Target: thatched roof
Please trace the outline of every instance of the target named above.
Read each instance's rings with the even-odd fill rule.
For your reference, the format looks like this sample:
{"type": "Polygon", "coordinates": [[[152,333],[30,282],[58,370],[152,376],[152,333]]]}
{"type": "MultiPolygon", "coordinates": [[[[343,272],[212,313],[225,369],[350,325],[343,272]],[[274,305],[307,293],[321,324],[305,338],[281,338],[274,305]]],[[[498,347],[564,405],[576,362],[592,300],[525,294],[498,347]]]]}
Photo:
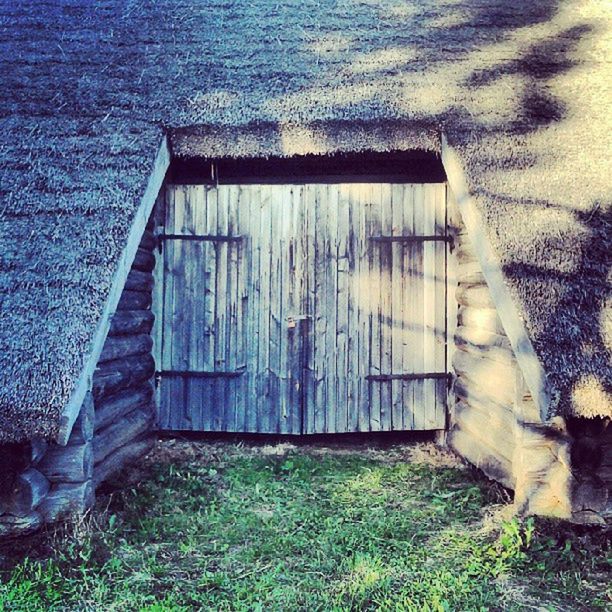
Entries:
{"type": "MultiPolygon", "coordinates": [[[[471,191],[481,211],[490,241],[502,260],[507,283],[542,363],[561,400],[558,409],[587,414],[610,413],[612,335],[609,310],[610,231],[609,146],[610,118],[610,14],[605,1],[553,0],[515,4],[504,0],[425,0],[413,3],[397,0],[290,0],[283,2],[144,0],[7,0],[0,3],[0,225],[0,435],[3,440],[55,434],[59,416],[73,390],[87,355],[134,212],[144,189],[164,129],[198,126],[202,133],[230,134],[239,125],[249,137],[218,139],[218,155],[263,155],[354,148],[434,148],[442,130],[462,158],[471,191]]],[[[211,152],[193,150],[179,128],[174,145],[176,154],[211,152]]]]}

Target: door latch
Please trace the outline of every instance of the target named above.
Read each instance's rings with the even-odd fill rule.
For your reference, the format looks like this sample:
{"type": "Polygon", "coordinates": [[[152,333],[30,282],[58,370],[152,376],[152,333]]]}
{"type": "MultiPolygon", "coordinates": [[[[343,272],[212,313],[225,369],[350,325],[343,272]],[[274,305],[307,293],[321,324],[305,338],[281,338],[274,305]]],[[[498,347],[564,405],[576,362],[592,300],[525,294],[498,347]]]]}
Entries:
{"type": "Polygon", "coordinates": [[[287,319],[287,328],[292,329],[296,327],[298,321],[308,320],[312,317],[311,316],[306,314],[302,314],[300,315],[288,316],[287,319]]]}

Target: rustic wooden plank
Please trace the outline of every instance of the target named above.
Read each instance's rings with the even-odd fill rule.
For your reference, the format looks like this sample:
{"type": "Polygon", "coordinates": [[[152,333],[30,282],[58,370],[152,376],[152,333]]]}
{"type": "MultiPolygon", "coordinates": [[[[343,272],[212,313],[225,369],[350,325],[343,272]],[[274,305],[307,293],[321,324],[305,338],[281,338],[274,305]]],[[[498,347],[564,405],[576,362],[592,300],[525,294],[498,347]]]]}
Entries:
{"type": "Polygon", "coordinates": [[[269,313],[270,303],[271,240],[272,187],[264,184],[261,188],[261,202],[259,248],[259,303],[257,309],[258,316],[259,338],[257,368],[258,430],[263,433],[271,431],[271,414],[269,380],[269,363],[270,321],[269,313]]]}
{"type": "Polygon", "coordinates": [[[245,351],[248,381],[248,400],[246,406],[246,431],[257,432],[258,418],[257,377],[259,333],[258,318],[258,308],[260,303],[259,268],[260,249],[259,240],[261,221],[261,192],[259,186],[245,186],[245,210],[248,210],[248,216],[244,216],[243,233],[250,234],[250,242],[247,254],[247,263],[249,271],[248,280],[248,289],[249,299],[247,307],[247,333],[245,345],[245,351]]]}
{"type": "Polygon", "coordinates": [[[347,353],[346,357],[347,411],[347,431],[352,432],[359,431],[359,412],[360,408],[359,395],[359,350],[360,342],[358,284],[358,273],[360,267],[358,237],[361,205],[357,186],[353,184],[346,184],[348,208],[347,263],[347,353]]]}
{"type": "Polygon", "coordinates": [[[144,438],[130,441],[124,446],[117,449],[96,466],[93,475],[93,483],[95,488],[99,487],[101,484],[120,472],[127,466],[142,458],[151,450],[155,443],[155,438],[151,435],[144,438]]]}
{"type": "MultiPolygon", "coordinates": [[[[416,331],[414,326],[413,313],[413,295],[414,287],[412,281],[414,263],[412,257],[412,247],[405,243],[401,245],[401,264],[402,276],[401,283],[402,333],[401,360],[401,373],[414,373],[414,340],[416,331]]],[[[402,192],[402,234],[408,236],[414,234],[414,193],[411,185],[404,185],[402,192]]],[[[412,385],[407,381],[403,381],[401,385],[402,391],[402,425],[404,430],[410,430],[414,428],[414,397],[412,385]]]]}
{"type": "Polygon", "coordinates": [[[305,336],[304,391],[303,403],[304,407],[303,423],[304,423],[303,433],[315,433],[317,428],[316,382],[315,375],[316,368],[315,357],[317,342],[315,337],[316,315],[316,234],[319,230],[316,225],[316,188],[311,184],[305,184],[302,189],[302,204],[304,211],[305,227],[304,231],[305,243],[305,252],[304,257],[306,264],[305,274],[306,278],[304,312],[312,317],[306,322],[306,327],[304,331],[305,336]]]}
{"type": "MultiPolygon", "coordinates": [[[[434,355],[435,371],[447,371],[446,354],[447,329],[446,260],[448,249],[448,243],[442,242],[434,242],[435,297],[435,307],[434,318],[435,322],[434,339],[434,355]]],[[[447,424],[447,387],[441,383],[436,383],[435,394],[435,412],[429,426],[433,429],[445,429],[447,424]]],[[[446,218],[446,192],[444,184],[433,184],[435,203],[435,232],[439,235],[447,235],[446,218]]]]}
{"type": "Polygon", "coordinates": [[[3,502],[2,511],[20,517],[28,516],[41,502],[47,494],[50,488],[50,482],[41,472],[33,468],[29,468],[16,477],[12,487],[10,496],[3,502]]]}
{"type": "MultiPolygon", "coordinates": [[[[414,372],[420,372],[426,371],[425,364],[425,340],[426,336],[425,315],[425,308],[424,252],[424,243],[414,243],[412,256],[413,262],[411,282],[413,286],[414,299],[412,313],[412,319],[415,331],[414,338],[414,372]]],[[[424,234],[426,225],[425,214],[425,197],[423,185],[415,184],[413,188],[413,225],[415,234],[424,234]]],[[[414,428],[418,430],[424,429],[425,419],[425,381],[416,381],[412,383],[413,393],[414,419],[414,428]]]]}
{"type": "Polygon", "coordinates": [[[100,364],[117,359],[150,353],[152,348],[153,343],[150,334],[136,334],[138,335],[114,336],[109,336],[105,344],[99,360],[100,364]]]}
{"type": "MultiPolygon", "coordinates": [[[[423,279],[423,349],[424,371],[430,372],[436,371],[435,353],[436,337],[436,256],[435,242],[425,242],[423,246],[423,265],[422,269],[423,279]]],[[[434,234],[436,230],[436,207],[435,192],[432,185],[423,185],[423,218],[424,222],[423,233],[430,235],[434,234]]],[[[430,429],[432,422],[432,415],[435,415],[436,407],[436,391],[434,382],[424,380],[423,387],[423,409],[420,429],[430,429]]]]}
{"type": "Polygon", "coordinates": [[[336,262],[337,286],[335,302],[336,324],[336,346],[335,350],[336,368],[336,396],[335,431],[340,432],[348,432],[348,413],[349,409],[348,386],[348,367],[349,349],[348,345],[349,325],[349,262],[348,257],[350,226],[350,202],[348,196],[348,185],[342,184],[336,186],[337,210],[336,262]]]}
{"type": "Polygon", "coordinates": [[[67,483],[59,483],[54,485],[39,505],[38,510],[46,523],[50,523],[73,516],[82,516],[83,513],[92,506],[95,500],[93,484],[91,479],[84,482],[71,484],[67,483]]]}
{"type": "MultiPolygon", "coordinates": [[[[109,336],[116,336],[145,333],[151,332],[153,327],[155,316],[151,310],[138,310],[134,311],[128,311],[116,312],[113,316],[109,332],[109,336]]],[[[152,334],[155,339],[160,330],[157,328],[152,334]]],[[[160,303],[157,297],[155,302],[160,303]]]]}
{"type": "MultiPolygon", "coordinates": [[[[392,338],[393,332],[392,293],[392,243],[386,243],[381,245],[380,251],[381,255],[381,291],[380,295],[381,303],[381,373],[391,372],[392,366],[392,338]]],[[[392,184],[381,184],[381,233],[386,236],[392,235],[392,184]]],[[[381,430],[386,431],[392,430],[392,383],[382,383],[381,388],[381,430]]]]}
{"type": "Polygon", "coordinates": [[[327,392],[328,380],[326,374],[326,351],[328,330],[327,326],[328,322],[325,309],[326,299],[326,254],[328,249],[329,235],[329,229],[327,221],[327,211],[324,188],[320,185],[312,185],[314,201],[316,231],[314,235],[315,239],[314,250],[315,288],[313,315],[314,319],[313,323],[315,332],[313,341],[314,361],[314,393],[315,431],[323,434],[327,429],[327,392]]]}
{"type": "Polygon", "coordinates": [[[283,286],[282,269],[282,259],[286,257],[286,243],[282,228],[284,216],[289,213],[291,202],[291,189],[286,186],[275,186],[271,191],[270,211],[271,227],[270,248],[269,293],[268,311],[269,315],[269,365],[267,382],[269,393],[269,427],[271,432],[287,432],[287,415],[281,408],[281,362],[282,342],[286,326],[283,320],[282,295],[283,286]]]}
{"type": "Polygon", "coordinates": [[[37,464],[37,468],[50,482],[82,482],[90,478],[93,472],[93,457],[92,444],[88,442],[81,445],[76,445],[64,447],[60,446],[51,446],[41,461],[37,464]]]}
{"type": "Polygon", "coordinates": [[[93,394],[96,401],[111,394],[121,390],[138,384],[152,377],[155,370],[155,365],[151,355],[143,355],[101,364],[94,374],[93,385],[93,394]]]}
{"type": "Polygon", "coordinates": [[[147,309],[151,306],[152,298],[150,291],[140,291],[124,290],[117,305],[117,311],[134,310],[140,310],[147,309]]]}
{"type": "Polygon", "coordinates": [[[326,433],[337,433],[338,389],[337,332],[338,256],[338,215],[339,197],[337,185],[328,185],[323,187],[325,202],[321,204],[326,205],[327,213],[329,238],[328,249],[326,258],[325,315],[328,321],[327,325],[328,331],[326,339],[327,365],[327,393],[326,408],[327,412],[326,433]]]}
{"type": "Polygon", "coordinates": [[[139,291],[151,291],[153,287],[154,281],[152,272],[145,272],[132,268],[129,273],[124,287],[125,289],[139,291]]]}
{"type": "Polygon", "coordinates": [[[357,409],[358,413],[357,422],[357,431],[366,432],[370,430],[369,419],[369,382],[365,378],[368,373],[370,321],[369,299],[370,295],[370,281],[368,265],[368,242],[367,237],[369,220],[367,216],[369,193],[367,185],[358,184],[353,186],[358,213],[355,224],[355,254],[356,266],[354,276],[354,289],[355,309],[357,313],[357,325],[355,330],[358,340],[355,355],[357,366],[355,374],[357,378],[357,409]]]}
{"type": "MultiPolygon", "coordinates": [[[[391,331],[391,362],[390,373],[403,373],[403,337],[405,314],[403,310],[403,300],[402,289],[405,281],[403,271],[403,251],[404,245],[400,243],[391,244],[391,315],[390,319],[391,331]]],[[[391,187],[391,236],[404,236],[404,185],[396,184],[391,187]]],[[[403,382],[395,381],[390,384],[391,394],[391,430],[404,430],[403,405],[403,382]]]]}
{"type": "MultiPolygon", "coordinates": [[[[239,312],[238,259],[239,243],[228,243],[228,280],[227,291],[228,308],[226,332],[225,363],[228,371],[236,371],[238,350],[237,341],[237,320],[239,312]]],[[[226,422],[226,429],[233,431],[237,431],[237,421],[238,385],[237,381],[228,381],[228,393],[225,399],[227,407],[226,422]]],[[[236,186],[228,186],[227,234],[233,236],[238,234],[238,213],[237,208],[240,188],[236,186]]]]}
{"type": "Polygon", "coordinates": [[[128,389],[108,397],[96,404],[94,423],[94,431],[98,431],[137,408],[150,405],[152,400],[153,390],[152,386],[148,381],[136,387],[128,389]]]}
{"type": "Polygon", "coordinates": [[[245,240],[238,245],[236,250],[238,258],[237,266],[238,272],[238,309],[236,334],[237,342],[236,370],[246,371],[237,384],[236,399],[236,410],[237,416],[236,431],[247,431],[247,411],[251,410],[251,397],[248,392],[249,386],[249,373],[247,369],[247,350],[253,338],[248,334],[250,311],[250,284],[249,279],[250,269],[251,237],[245,233],[245,224],[250,220],[250,210],[249,189],[239,185],[236,204],[237,218],[237,232],[245,236],[245,240]]]}
{"type": "MultiPolygon", "coordinates": [[[[370,344],[370,363],[369,374],[381,374],[381,254],[382,243],[374,243],[370,242],[369,249],[370,254],[369,271],[371,291],[370,296],[371,323],[370,344]]],[[[370,195],[369,210],[370,224],[368,236],[381,234],[381,192],[380,185],[372,184],[370,188],[370,195]]],[[[370,431],[381,431],[381,389],[379,384],[370,384],[370,431]]]]}

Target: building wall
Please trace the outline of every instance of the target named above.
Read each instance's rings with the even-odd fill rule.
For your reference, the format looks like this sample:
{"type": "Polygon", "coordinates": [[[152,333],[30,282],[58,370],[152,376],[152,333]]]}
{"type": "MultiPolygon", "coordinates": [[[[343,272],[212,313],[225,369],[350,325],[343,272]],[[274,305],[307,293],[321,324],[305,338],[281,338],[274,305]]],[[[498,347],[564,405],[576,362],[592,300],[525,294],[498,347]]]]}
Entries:
{"type": "Polygon", "coordinates": [[[63,446],[39,440],[0,447],[0,457],[3,467],[0,483],[0,537],[25,534],[38,528],[44,523],[53,522],[75,513],[81,513],[93,504],[96,489],[130,462],[146,454],[153,444],[154,405],[153,398],[153,378],[155,368],[151,352],[153,317],[151,310],[155,239],[148,229],[143,237],[116,312],[93,379],[92,391],[88,393],[67,445],[63,446]]]}
{"type": "Polygon", "coordinates": [[[454,387],[456,402],[452,410],[449,442],[454,449],[492,478],[513,489],[516,483],[513,468],[513,457],[515,450],[514,432],[516,425],[514,406],[517,365],[508,339],[497,314],[475,254],[463,227],[459,226],[455,242],[457,286],[456,293],[458,311],[454,353],[452,363],[456,376],[454,387]]]}
{"type": "Polygon", "coordinates": [[[455,210],[453,223],[456,232],[457,322],[452,363],[455,373],[454,396],[448,440],[452,448],[494,480],[515,491],[515,503],[519,512],[562,517],[579,522],[599,522],[612,515],[612,427],[606,419],[564,419],[559,417],[543,422],[525,384],[485,281],[472,244],[455,210]]]}

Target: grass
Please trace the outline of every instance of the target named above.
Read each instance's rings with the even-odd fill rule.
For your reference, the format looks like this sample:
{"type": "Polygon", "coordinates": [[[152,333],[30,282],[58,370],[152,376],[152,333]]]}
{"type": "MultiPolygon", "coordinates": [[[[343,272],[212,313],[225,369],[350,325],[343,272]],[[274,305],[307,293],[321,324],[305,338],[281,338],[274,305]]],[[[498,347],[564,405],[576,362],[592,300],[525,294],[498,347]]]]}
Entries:
{"type": "Polygon", "coordinates": [[[163,442],[136,485],[100,499],[96,511],[79,524],[44,534],[5,564],[0,585],[0,610],[216,610],[482,610],[497,609],[586,610],[606,609],[612,602],[608,584],[609,550],[603,531],[574,530],[556,523],[502,519],[508,512],[499,502],[499,489],[426,444],[409,450],[401,447],[365,452],[304,447],[245,447],[241,445],[175,442],[163,442]]]}

